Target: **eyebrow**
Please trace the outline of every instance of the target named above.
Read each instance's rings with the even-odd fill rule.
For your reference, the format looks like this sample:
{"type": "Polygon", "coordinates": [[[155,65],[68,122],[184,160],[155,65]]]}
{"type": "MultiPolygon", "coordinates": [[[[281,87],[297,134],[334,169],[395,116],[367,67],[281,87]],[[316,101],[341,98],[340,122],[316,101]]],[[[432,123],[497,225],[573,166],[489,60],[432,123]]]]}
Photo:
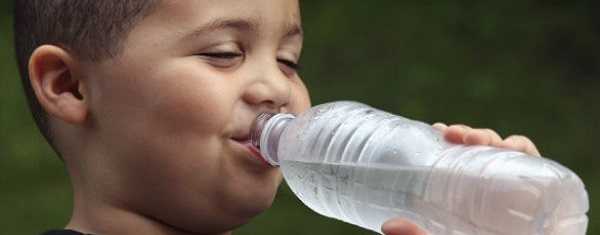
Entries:
{"type": "MultiPolygon", "coordinates": [[[[252,31],[259,32],[261,19],[255,18],[251,19],[237,18],[219,18],[211,21],[205,24],[185,35],[182,39],[191,39],[196,38],[204,34],[226,29],[233,29],[239,31],[251,32],[252,31]]],[[[303,37],[303,30],[300,24],[296,23],[290,23],[285,25],[285,31],[284,38],[295,36],[303,37]]]]}

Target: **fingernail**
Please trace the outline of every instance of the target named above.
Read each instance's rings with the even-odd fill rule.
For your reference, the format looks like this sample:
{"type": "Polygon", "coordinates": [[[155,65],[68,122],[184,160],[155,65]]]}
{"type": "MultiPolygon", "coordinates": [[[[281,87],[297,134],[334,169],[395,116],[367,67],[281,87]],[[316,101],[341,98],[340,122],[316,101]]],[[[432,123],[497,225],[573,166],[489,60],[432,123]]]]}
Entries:
{"type": "Polygon", "coordinates": [[[435,123],[431,126],[437,129],[442,130],[448,127],[443,123],[438,122],[436,123],[435,123]]]}

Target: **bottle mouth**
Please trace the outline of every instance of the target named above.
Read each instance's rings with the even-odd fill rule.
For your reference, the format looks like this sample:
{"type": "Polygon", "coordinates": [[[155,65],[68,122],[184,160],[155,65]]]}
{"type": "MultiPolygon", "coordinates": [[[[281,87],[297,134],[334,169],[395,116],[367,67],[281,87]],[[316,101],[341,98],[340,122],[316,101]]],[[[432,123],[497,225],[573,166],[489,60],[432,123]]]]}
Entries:
{"type": "Polygon", "coordinates": [[[279,146],[279,140],[289,121],[295,118],[295,116],[291,114],[281,113],[263,113],[259,114],[252,125],[250,136],[250,142],[252,146],[259,150],[264,160],[273,166],[279,166],[279,158],[277,154],[279,146]]]}
{"type": "Polygon", "coordinates": [[[253,123],[251,129],[250,134],[250,138],[251,144],[255,147],[260,150],[260,145],[261,135],[264,128],[266,124],[272,117],[276,115],[276,113],[262,113],[257,116],[257,117],[253,123]]]}

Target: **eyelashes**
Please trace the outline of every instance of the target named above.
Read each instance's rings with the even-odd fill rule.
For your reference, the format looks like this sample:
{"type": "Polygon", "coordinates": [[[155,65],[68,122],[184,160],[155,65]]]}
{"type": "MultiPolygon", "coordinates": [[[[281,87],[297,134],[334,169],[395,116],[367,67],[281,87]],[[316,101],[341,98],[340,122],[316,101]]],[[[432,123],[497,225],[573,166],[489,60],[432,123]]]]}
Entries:
{"type": "Polygon", "coordinates": [[[199,55],[212,58],[221,59],[230,59],[241,58],[242,56],[242,54],[241,53],[231,52],[216,52],[212,53],[203,53],[199,54],[199,55]]]}
{"type": "MultiPolygon", "coordinates": [[[[197,55],[205,58],[214,65],[218,67],[229,67],[234,65],[238,60],[242,59],[244,55],[242,53],[234,52],[210,52],[206,53],[201,53],[197,55]]],[[[277,58],[277,62],[296,72],[298,72],[301,68],[300,64],[291,60],[281,58],[277,58]]]]}
{"type": "Polygon", "coordinates": [[[282,59],[278,59],[277,61],[287,66],[297,72],[298,71],[301,69],[301,65],[298,63],[294,62],[290,60],[282,59]]]}
{"type": "Polygon", "coordinates": [[[241,53],[235,52],[209,52],[205,53],[201,53],[197,55],[199,56],[209,64],[217,68],[219,68],[226,69],[235,67],[235,66],[240,64],[243,56],[241,53]]]}

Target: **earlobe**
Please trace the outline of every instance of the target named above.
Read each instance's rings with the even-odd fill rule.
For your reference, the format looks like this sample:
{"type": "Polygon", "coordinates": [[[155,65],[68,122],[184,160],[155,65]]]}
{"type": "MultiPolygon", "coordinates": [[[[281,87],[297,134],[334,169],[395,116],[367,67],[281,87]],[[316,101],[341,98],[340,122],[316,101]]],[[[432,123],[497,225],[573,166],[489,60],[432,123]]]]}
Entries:
{"type": "Polygon", "coordinates": [[[66,122],[76,124],[84,122],[87,116],[88,108],[85,99],[80,91],[83,89],[83,82],[76,76],[77,66],[78,66],[74,58],[65,50],[56,46],[48,45],[44,45],[39,47],[33,52],[29,62],[29,74],[31,86],[41,106],[49,115],[66,122]]]}

